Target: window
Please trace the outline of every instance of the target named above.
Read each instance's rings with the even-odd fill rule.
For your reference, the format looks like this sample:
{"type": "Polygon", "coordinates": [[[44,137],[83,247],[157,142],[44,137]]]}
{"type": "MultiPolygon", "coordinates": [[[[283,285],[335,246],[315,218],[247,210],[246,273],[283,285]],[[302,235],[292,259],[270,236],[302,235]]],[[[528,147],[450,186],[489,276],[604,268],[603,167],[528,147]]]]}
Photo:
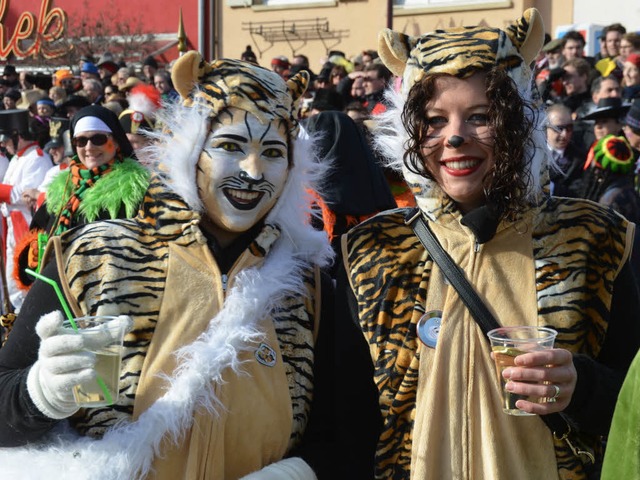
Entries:
{"type": "Polygon", "coordinates": [[[443,11],[450,10],[461,10],[480,9],[504,7],[512,7],[512,2],[508,1],[474,0],[393,0],[394,6],[398,7],[413,8],[417,8],[430,10],[431,9],[443,11]]]}

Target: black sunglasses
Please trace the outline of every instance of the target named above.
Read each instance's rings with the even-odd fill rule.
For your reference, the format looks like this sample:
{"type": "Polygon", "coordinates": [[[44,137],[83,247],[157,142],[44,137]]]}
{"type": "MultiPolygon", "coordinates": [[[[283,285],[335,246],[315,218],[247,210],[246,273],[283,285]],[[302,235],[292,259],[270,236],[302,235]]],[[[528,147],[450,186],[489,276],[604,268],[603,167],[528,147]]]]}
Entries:
{"type": "Polygon", "coordinates": [[[86,146],[89,141],[95,146],[101,146],[105,144],[111,136],[107,134],[103,134],[99,133],[101,134],[96,134],[90,137],[85,137],[81,136],[73,138],[72,142],[74,146],[82,148],[86,146]]]}

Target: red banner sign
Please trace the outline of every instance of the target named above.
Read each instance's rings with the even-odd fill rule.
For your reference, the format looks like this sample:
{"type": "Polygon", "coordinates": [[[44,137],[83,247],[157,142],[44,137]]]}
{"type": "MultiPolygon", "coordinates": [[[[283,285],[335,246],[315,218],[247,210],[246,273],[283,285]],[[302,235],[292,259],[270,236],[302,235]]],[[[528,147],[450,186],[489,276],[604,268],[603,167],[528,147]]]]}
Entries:
{"type": "Polygon", "coordinates": [[[65,12],[59,7],[51,8],[52,0],[41,0],[40,8],[37,18],[32,12],[26,11],[19,14],[12,31],[5,27],[5,17],[7,13],[9,0],[0,0],[0,59],[6,60],[12,54],[19,58],[41,55],[49,59],[59,57],[66,52],[67,46],[52,47],[52,43],[62,37],[64,33],[67,19],[65,12]]]}

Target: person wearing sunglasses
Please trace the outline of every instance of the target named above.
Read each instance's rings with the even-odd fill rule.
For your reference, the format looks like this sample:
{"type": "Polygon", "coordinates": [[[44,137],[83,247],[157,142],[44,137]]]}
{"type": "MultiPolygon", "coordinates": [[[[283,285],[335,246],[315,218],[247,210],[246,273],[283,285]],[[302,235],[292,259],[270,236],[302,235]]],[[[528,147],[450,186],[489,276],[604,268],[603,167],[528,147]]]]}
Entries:
{"type": "Polygon", "coordinates": [[[586,151],[584,151],[572,140],[574,125],[569,107],[559,103],[551,105],[547,108],[547,119],[545,127],[547,146],[557,168],[550,169],[549,174],[551,183],[550,187],[553,194],[557,196],[568,197],[578,197],[581,189],[581,183],[583,175],[583,167],[586,156],[586,151]]]}
{"type": "Polygon", "coordinates": [[[44,243],[43,234],[48,238],[59,235],[76,226],[103,219],[130,218],[136,213],[149,183],[149,171],[138,162],[133,149],[115,113],[99,105],[92,105],[81,109],[73,118],[69,129],[72,140],[73,156],[68,167],[54,178],[46,191],[45,201],[35,213],[29,231],[16,250],[14,276],[20,287],[27,291],[34,279],[25,273],[25,268],[37,268],[42,250],[37,246],[40,235],[40,246],[44,243]]]}

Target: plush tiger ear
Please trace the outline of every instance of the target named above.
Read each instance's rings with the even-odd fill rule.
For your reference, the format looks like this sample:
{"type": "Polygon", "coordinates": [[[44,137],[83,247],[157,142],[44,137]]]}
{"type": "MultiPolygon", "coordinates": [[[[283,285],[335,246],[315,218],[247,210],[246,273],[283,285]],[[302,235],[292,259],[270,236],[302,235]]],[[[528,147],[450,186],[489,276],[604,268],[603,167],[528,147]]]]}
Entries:
{"type": "Polygon", "coordinates": [[[177,60],[171,70],[171,76],[174,87],[183,99],[187,99],[193,89],[195,84],[200,82],[206,73],[210,69],[209,65],[205,62],[199,51],[192,50],[187,52],[177,60]]]}
{"type": "Polygon", "coordinates": [[[417,43],[417,38],[388,29],[383,29],[378,36],[378,54],[385,65],[391,72],[397,76],[402,76],[408,59],[409,59],[410,53],[417,43]]]}
{"type": "Polygon", "coordinates": [[[525,61],[527,65],[534,61],[544,42],[544,24],[541,16],[538,10],[534,8],[529,8],[524,12],[522,17],[509,26],[506,31],[512,42],[518,49],[525,61]]]}
{"type": "Polygon", "coordinates": [[[309,73],[306,71],[302,70],[289,79],[286,82],[294,103],[301,97],[307,89],[310,78],[309,73]]]}

